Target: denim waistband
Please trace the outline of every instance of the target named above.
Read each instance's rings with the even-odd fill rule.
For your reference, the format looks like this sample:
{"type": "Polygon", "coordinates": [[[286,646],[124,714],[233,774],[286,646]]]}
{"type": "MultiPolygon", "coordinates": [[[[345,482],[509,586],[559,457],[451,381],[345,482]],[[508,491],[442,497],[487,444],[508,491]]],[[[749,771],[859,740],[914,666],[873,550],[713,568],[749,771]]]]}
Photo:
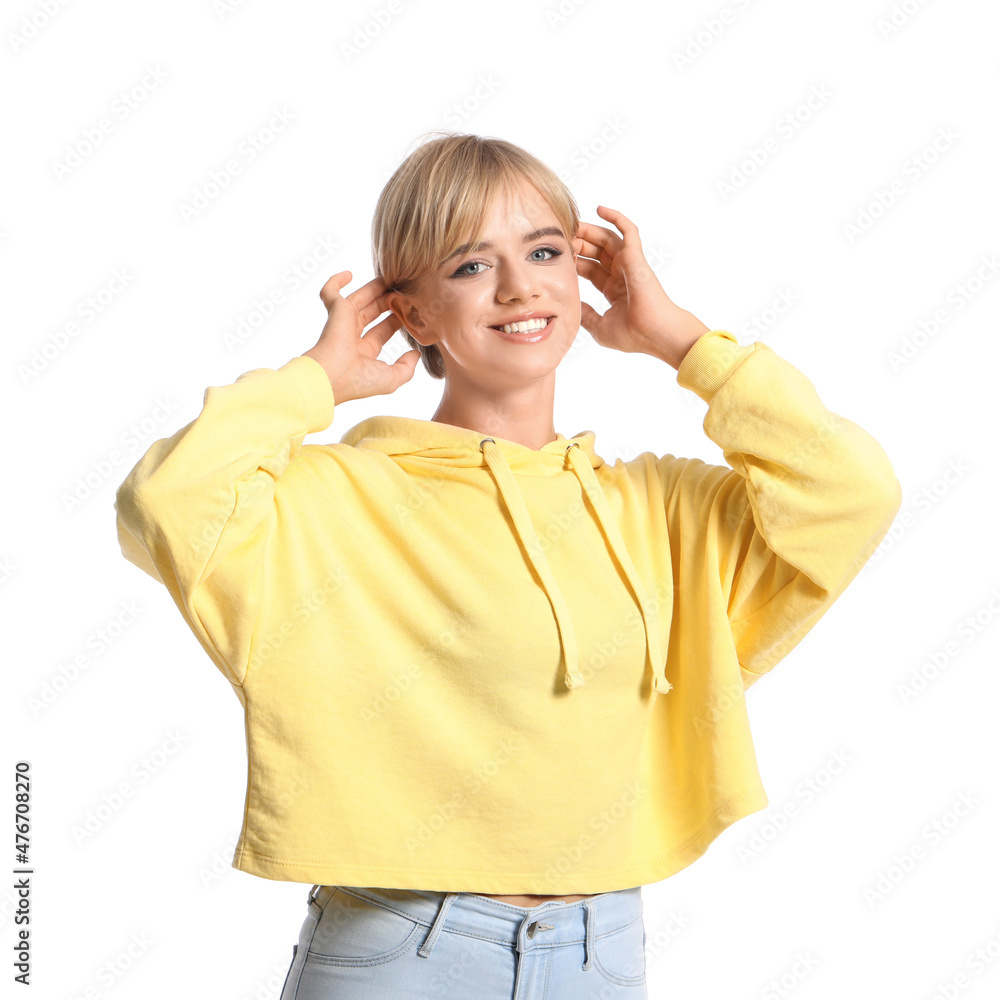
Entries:
{"type": "Polygon", "coordinates": [[[550,900],[529,909],[475,894],[422,890],[313,885],[308,901],[323,909],[337,889],[405,916],[430,929],[417,953],[428,956],[445,925],[449,931],[516,947],[519,953],[533,949],[587,944],[585,969],[590,963],[595,939],[619,930],[642,917],[641,886],[602,893],[578,901],[550,900]]]}

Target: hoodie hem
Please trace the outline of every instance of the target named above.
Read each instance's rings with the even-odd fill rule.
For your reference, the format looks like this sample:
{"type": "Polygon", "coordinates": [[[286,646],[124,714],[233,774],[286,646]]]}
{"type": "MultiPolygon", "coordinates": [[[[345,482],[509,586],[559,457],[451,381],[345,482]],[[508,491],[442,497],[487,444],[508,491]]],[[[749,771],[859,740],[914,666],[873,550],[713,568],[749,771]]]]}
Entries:
{"type": "Polygon", "coordinates": [[[232,863],[233,868],[261,878],[321,885],[347,885],[468,893],[561,895],[605,892],[658,882],[684,869],[704,854],[721,833],[735,822],[767,807],[769,800],[762,784],[727,799],[715,810],[692,837],[682,845],[639,864],[595,873],[563,872],[556,881],[539,872],[514,872],[483,869],[421,868],[339,862],[300,862],[293,859],[277,859],[243,848],[237,848],[232,863]]]}

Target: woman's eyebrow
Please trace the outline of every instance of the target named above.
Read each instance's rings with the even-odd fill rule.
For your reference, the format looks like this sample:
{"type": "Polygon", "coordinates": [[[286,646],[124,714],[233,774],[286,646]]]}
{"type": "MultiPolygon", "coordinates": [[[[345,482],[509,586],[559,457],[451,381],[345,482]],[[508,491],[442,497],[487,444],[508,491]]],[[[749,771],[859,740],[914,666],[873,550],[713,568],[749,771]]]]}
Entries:
{"type": "MultiPolygon", "coordinates": [[[[464,255],[470,252],[478,252],[494,248],[495,244],[491,241],[482,241],[476,245],[464,244],[458,248],[442,262],[442,266],[455,257],[464,255]]],[[[564,232],[558,227],[551,226],[541,228],[525,234],[522,238],[522,243],[528,243],[545,236],[557,236],[565,239],[564,232]]]]}

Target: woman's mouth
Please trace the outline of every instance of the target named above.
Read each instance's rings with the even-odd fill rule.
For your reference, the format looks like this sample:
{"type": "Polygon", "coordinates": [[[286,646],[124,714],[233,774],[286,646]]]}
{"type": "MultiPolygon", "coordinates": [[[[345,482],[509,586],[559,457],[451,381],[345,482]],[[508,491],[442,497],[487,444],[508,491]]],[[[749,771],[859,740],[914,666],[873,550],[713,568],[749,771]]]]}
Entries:
{"type": "Polygon", "coordinates": [[[550,335],[555,317],[534,319],[513,324],[509,324],[503,327],[494,326],[490,327],[504,339],[514,343],[528,344],[541,342],[550,335]]]}

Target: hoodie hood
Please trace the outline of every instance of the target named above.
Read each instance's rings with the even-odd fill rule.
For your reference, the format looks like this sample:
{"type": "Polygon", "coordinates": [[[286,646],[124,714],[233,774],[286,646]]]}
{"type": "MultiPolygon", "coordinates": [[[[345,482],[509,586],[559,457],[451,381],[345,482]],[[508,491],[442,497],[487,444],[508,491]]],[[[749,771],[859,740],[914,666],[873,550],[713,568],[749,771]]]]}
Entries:
{"type": "Polygon", "coordinates": [[[571,690],[586,683],[580,671],[576,633],[570,609],[554,576],[534,528],[525,500],[516,480],[518,475],[575,475],[589,502],[583,505],[597,523],[611,557],[635,599],[644,624],[646,643],[646,666],[652,672],[654,692],[665,693],[672,688],[665,675],[665,659],[660,646],[655,602],[650,602],[594,470],[606,466],[595,450],[595,432],[583,431],[569,439],[557,432],[556,439],[535,450],[512,440],[486,435],[471,429],[434,421],[383,415],[368,418],[353,427],[340,439],[342,444],[379,451],[391,457],[406,456],[446,466],[482,469],[494,478],[501,499],[510,515],[520,546],[537,573],[553,611],[561,643],[565,686],[571,690]]]}

